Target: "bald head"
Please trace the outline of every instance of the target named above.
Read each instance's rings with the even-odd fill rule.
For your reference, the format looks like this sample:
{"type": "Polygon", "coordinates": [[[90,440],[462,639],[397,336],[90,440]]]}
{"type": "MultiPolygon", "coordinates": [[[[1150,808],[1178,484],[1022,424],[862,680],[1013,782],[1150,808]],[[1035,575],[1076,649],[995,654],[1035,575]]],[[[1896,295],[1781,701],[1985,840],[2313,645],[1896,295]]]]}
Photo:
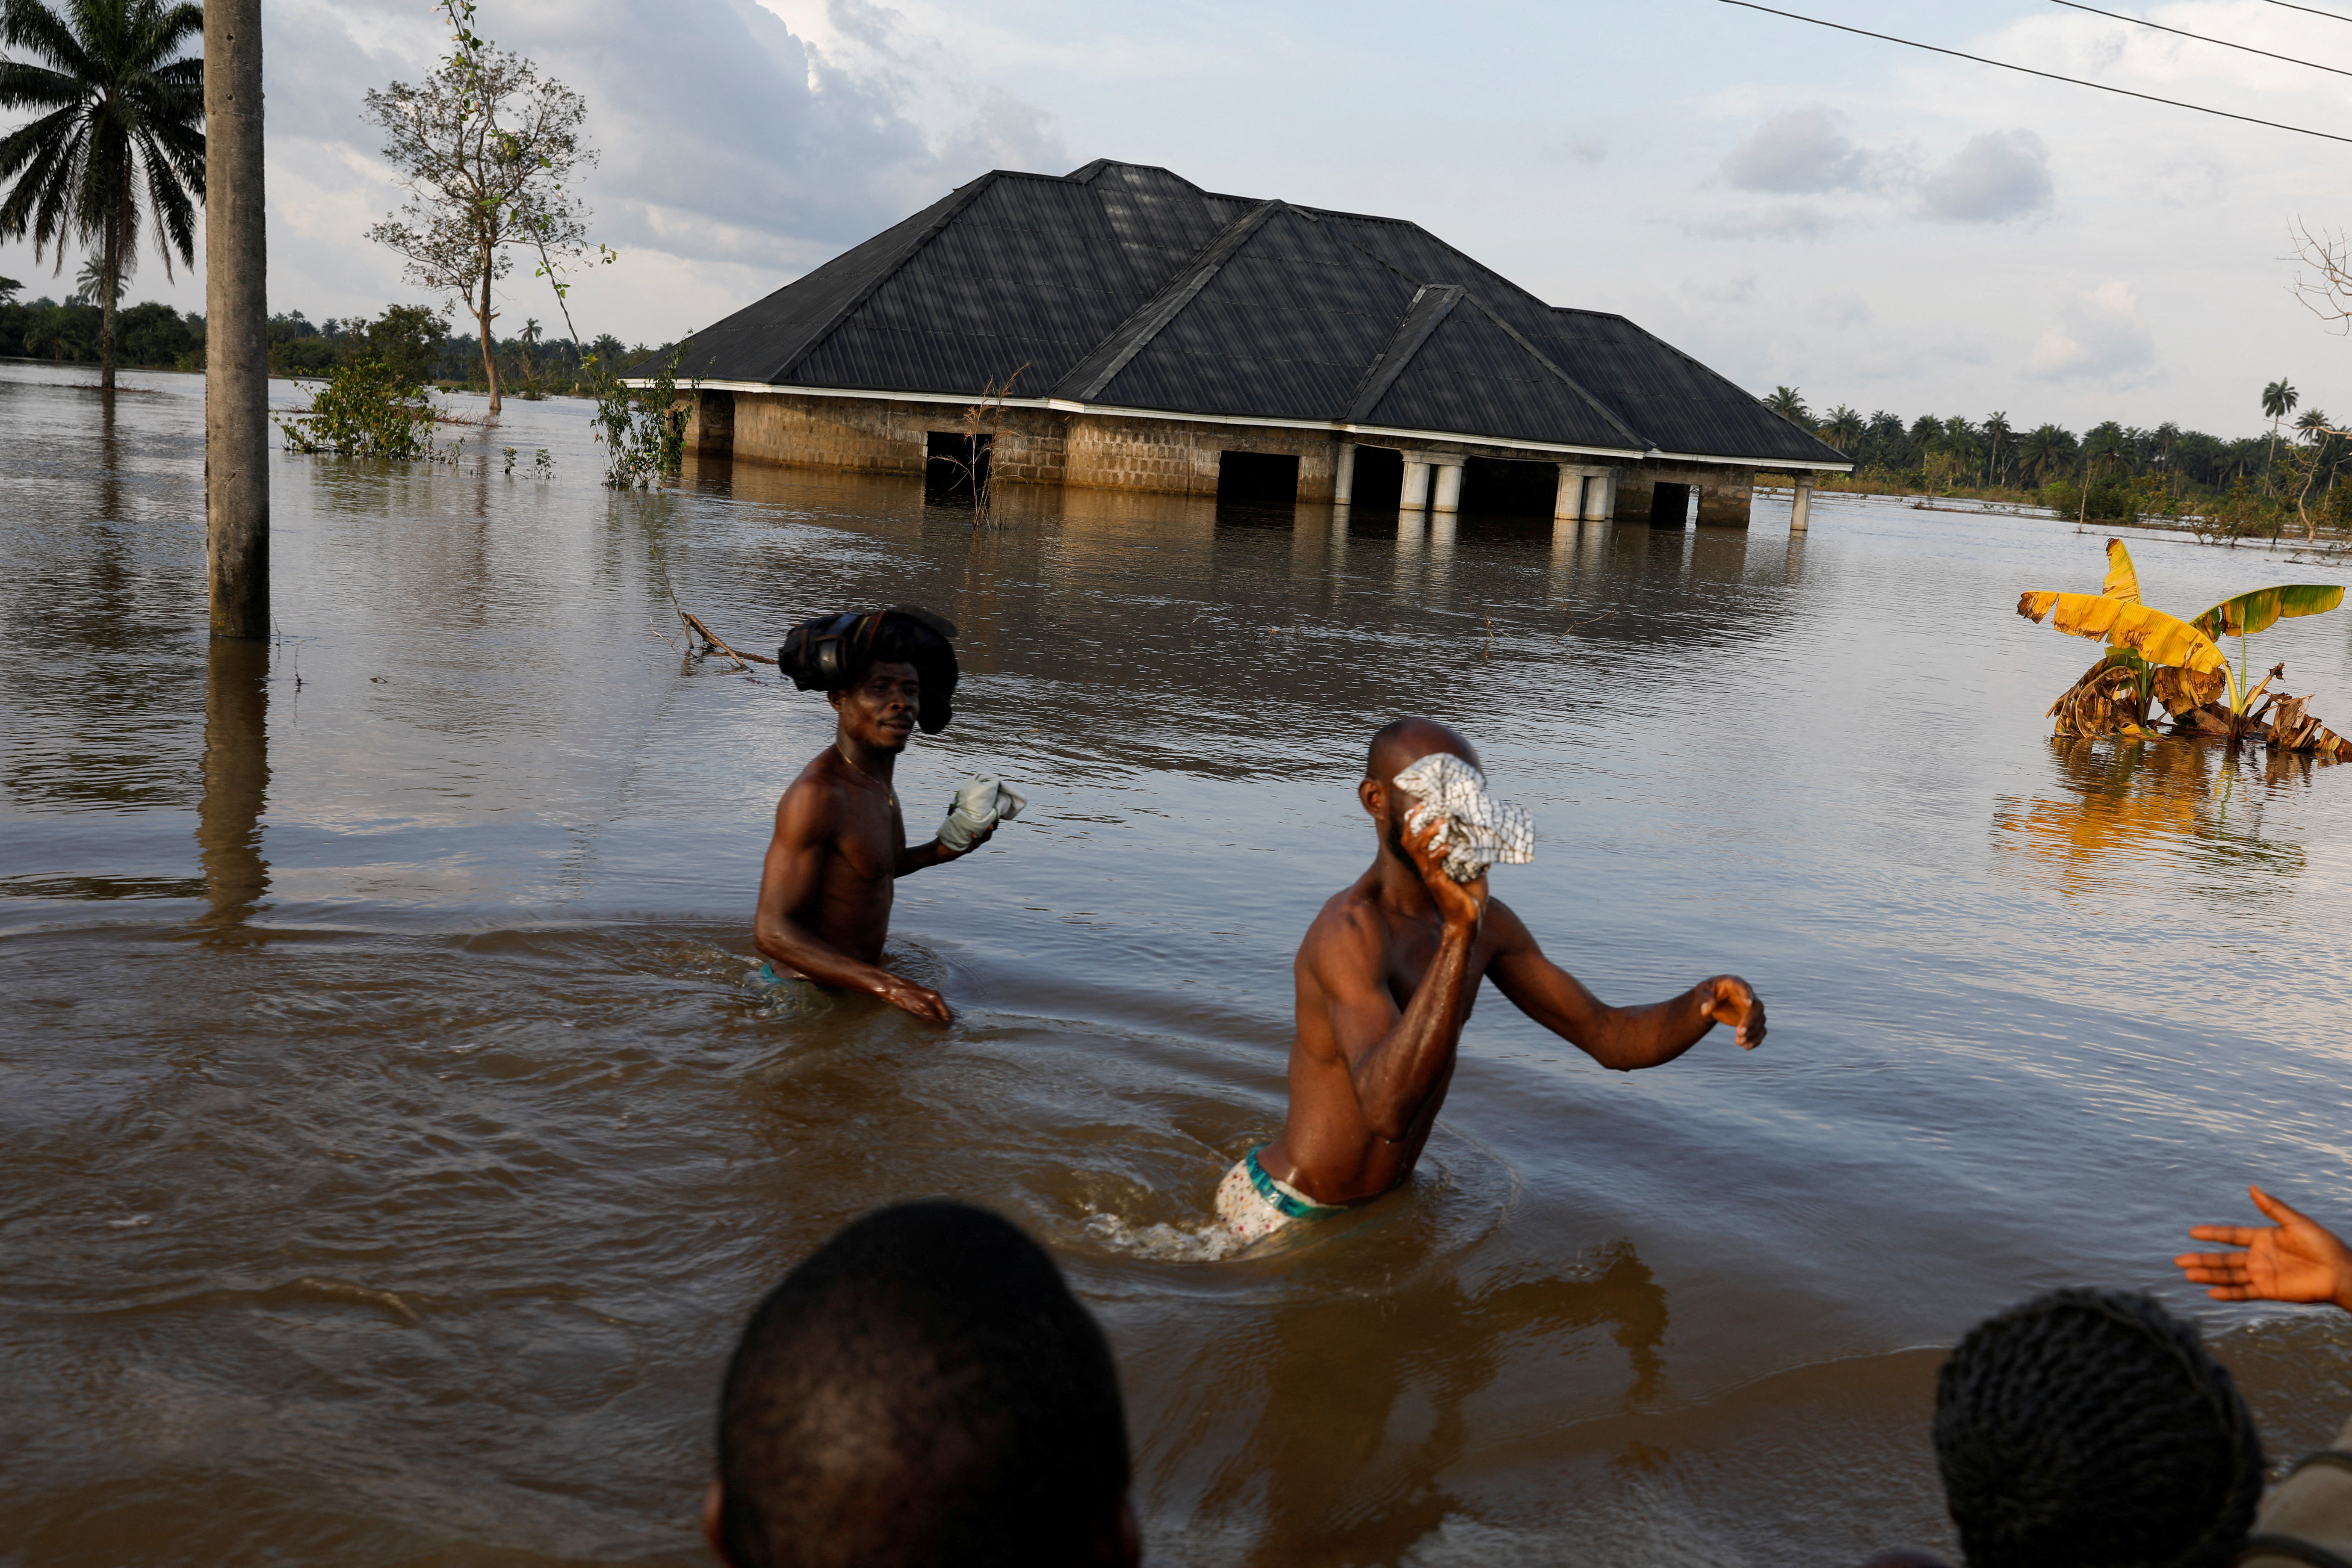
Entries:
{"type": "Polygon", "coordinates": [[[1384,784],[1391,783],[1400,771],[1424,757],[1438,752],[1448,752],[1484,771],[1475,750],[1465,738],[1444,725],[1426,720],[1407,718],[1395,721],[1380,729],[1372,738],[1367,759],[1365,777],[1384,784]]]}

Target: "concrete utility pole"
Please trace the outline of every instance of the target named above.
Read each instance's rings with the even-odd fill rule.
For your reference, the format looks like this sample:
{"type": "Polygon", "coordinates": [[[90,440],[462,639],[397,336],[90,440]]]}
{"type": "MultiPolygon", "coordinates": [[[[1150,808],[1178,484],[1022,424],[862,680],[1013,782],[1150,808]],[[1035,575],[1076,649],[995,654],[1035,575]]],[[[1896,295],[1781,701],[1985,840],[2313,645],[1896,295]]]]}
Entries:
{"type": "Polygon", "coordinates": [[[268,635],[268,487],[266,232],[263,168],[262,29],[260,0],[206,0],[204,9],[204,88],[206,127],[206,288],[205,489],[211,633],[215,637],[262,638],[268,635]]]}

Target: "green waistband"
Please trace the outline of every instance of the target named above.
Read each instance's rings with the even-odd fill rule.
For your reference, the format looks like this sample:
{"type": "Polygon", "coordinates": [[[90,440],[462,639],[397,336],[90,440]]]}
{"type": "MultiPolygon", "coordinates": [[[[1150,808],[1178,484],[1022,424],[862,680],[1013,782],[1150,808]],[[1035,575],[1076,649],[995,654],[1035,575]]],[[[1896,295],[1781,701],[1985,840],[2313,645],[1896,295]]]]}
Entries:
{"type": "Polygon", "coordinates": [[[1260,1195],[1286,1217],[1296,1219],[1332,1215],[1343,1212],[1344,1205],[1325,1205],[1301,1200],[1284,1191],[1263,1168],[1258,1156],[1265,1144],[1251,1148],[1245,1159],[1246,1169],[1254,1186],[1260,1195]]]}

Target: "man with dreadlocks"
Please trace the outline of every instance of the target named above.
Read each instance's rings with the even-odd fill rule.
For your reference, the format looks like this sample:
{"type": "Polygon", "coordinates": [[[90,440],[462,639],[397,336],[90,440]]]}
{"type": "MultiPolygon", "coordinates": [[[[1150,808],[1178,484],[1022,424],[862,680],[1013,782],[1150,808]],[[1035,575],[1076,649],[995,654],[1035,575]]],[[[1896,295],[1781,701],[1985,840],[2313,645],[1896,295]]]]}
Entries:
{"type": "Polygon", "coordinates": [[[780,800],[761,882],[753,937],[770,979],[866,993],[929,1023],[949,1023],[950,1010],[940,994],[880,966],[897,877],[962,858],[991,837],[998,821],[1019,812],[1022,799],[990,775],[977,775],[962,788],[938,837],[909,849],[893,780],[895,763],[917,727],[934,734],[950,723],[958,673],[951,623],[918,608],[896,606],[885,610],[819,617],[793,628],[779,653],[780,667],[801,689],[824,689],[838,717],[835,740],[805,766],[780,800]]]}

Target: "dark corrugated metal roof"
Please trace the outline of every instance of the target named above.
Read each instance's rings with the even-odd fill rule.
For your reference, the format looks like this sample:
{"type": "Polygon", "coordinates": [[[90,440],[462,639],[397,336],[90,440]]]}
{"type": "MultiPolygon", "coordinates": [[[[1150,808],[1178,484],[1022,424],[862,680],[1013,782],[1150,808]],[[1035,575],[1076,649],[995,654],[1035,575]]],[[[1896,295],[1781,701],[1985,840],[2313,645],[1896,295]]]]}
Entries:
{"type": "Polygon", "coordinates": [[[1209,193],[1163,168],[1100,160],[1062,177],[995,171],[688,341],[681,375],[775,384],[976,395],[1018,373],[1013,393],[1131,408],[1359,424],[1546,444],[1809,463],[1843,463],[1843,455],[1769,411],[1744,390],[1619,316],[1552,307],[1410,222],[1209,193]]]}

